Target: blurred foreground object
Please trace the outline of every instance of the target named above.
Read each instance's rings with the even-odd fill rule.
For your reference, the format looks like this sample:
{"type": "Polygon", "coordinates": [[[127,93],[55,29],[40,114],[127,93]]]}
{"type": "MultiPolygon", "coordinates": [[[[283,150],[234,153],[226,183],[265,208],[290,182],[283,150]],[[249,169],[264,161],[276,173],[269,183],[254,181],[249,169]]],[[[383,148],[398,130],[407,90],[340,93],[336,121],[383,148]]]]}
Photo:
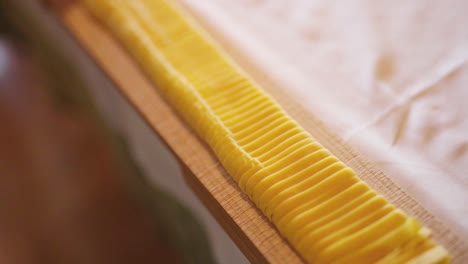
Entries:
{"type": "Polygon", "coordinates": [[[0,119],[2,128],[0,134],[0,263],[176,263],[180,260],[169,246],[157,239],[157,230],[152,224],[152,219],[128,196],[122,171],[110,149],[108,141],[92,119],[71,109],[55,109],[52,100],[46,93],[47,83],[38,65],[27,52],[4,38],[0,38],[0,119]]]}

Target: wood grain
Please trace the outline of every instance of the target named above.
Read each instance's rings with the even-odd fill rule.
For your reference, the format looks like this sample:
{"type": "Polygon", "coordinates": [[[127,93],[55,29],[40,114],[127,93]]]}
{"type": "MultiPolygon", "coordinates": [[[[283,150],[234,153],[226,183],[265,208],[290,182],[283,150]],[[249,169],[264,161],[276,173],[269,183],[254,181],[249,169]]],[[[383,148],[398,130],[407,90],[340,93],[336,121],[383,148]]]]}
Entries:
{"type": "MultiPolygon", "coordinates": [[[[157,91],[156,87],[148,80],[141,70],[124,50],[101,25],[94,20],[80,5],[74,2],[67,1],[66,5],[54,5],[54,10],[83,47],[115,84],[121,92],[174,153],[186,168],[185,178],[188,183],[252,263],[302,263],[303,261],[255,206],[251,203],[225,171],[209,149],[179,117],[157,91]]],[[[211,29],[208,23],[203,25],[213,34],[225,50],[271,94],[286,110],[296,120],[320,142],[335,155],[355,170],[360,177],[394,204],[417,218],[425,225],[433,230],[434,238],[449,250],[454,263],[468,263],[468,248],[465,241],[452,231],[442,222],[426,210],[387,176],[338,137],[317,118],[303,109],[288,95],[286,90],[279,87],[263,73],[259,71],[229,43],[223,41],[217,32],[211,29]]],[[[202,25],[204,19],[198,18],[202,25]]]]}

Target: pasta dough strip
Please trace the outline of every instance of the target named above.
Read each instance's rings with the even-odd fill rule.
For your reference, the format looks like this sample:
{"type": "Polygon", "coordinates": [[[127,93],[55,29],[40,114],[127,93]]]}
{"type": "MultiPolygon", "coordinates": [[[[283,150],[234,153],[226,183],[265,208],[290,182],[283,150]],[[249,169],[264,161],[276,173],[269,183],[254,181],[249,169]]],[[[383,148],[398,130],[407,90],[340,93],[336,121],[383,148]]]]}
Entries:
{"type": "Polygon", "coordinates": [[[236,180],[241,188],[276,226],[279,230],[309,263],[447,263],[449,259],[446,250],[429,239],[429,232],[415,220],[394,207],[357,177],[355,173],[316,141],[249,77],[227,57],[205,33],[178,7],[166,0],[84,0],[87,8],[111,30],[143,68],[167,99],[180,113],[191,127],[207,142],[231,176],[236,180]]]}

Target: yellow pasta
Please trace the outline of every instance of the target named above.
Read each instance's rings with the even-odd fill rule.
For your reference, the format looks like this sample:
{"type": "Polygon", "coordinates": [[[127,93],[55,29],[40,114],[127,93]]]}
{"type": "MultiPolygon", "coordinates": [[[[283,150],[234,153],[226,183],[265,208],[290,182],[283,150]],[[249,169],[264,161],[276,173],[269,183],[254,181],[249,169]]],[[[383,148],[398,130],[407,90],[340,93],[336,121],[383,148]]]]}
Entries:
{"type": "Polygon", "coordinates": [[[355,172],[326,150],[290,117],[285,113],[283,109],[221,51],[214,43],[180,8],[165,0],[86,0],[85,4],[116,36],[144,69],[164,95],[192,127],[210,146],[226,169],[244,191],[306,260],[312,263],[444,263],[449,262],[447,252],[440,246],[430,240],[430,232],[415,220],[394,207],[357,177],[355,172]]]}

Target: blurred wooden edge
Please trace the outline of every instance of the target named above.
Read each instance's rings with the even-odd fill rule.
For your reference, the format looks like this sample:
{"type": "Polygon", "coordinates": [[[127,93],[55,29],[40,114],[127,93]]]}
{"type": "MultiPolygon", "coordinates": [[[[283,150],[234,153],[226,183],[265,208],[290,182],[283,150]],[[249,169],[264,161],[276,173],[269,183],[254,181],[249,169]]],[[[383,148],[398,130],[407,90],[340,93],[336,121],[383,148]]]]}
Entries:
{"type": "Polygon", "coordinates": [[[57,1],[61,3],[51,5],[58,16],[80,44],[115,84],[125,98],[129,101],[155,132],[167,145],[179,160],[184,168],[184,177],[189,185],[249,260],[253,263],[303,263],[300,257],[289,245],[263,215],[238,188],[233,179],[228,175],[208,148],[183,121],[157,91],[155,87],[146,77],[125,51],[99,23],[87,13],[81,5],[70,1],[63,2],[57,1]]]}
{"type": "MultiPolygon", "coordinates": [[[[47,2],[81,45],[115,84],[122,93],[175,155],[185,169],[185,178],[187,182],[250,261],[254,263],[304,263],[302,259],[262,214],[238,188],[235,182],[231,179],[205,144],[191,130],[163,98],[132,59],[111,35],[74,0],[51,0],[47,2]]],[[[317,118],[305,110],[288,95],[287,90],[283,89],[261,72],[234,47],[222,39],[221,35],[200,17],[192,13],[198,20],[253,78],[284,107],[289,114],[294,118],[322,144],[341,160],[356,171],[359,176],[396,206],[418,219],[433,231],[433,237],[450,251],[454,263],[468,263],[468,248],[466,242],[436,217],[430,213],[381,171],[337,136],[317,118]]]]}

